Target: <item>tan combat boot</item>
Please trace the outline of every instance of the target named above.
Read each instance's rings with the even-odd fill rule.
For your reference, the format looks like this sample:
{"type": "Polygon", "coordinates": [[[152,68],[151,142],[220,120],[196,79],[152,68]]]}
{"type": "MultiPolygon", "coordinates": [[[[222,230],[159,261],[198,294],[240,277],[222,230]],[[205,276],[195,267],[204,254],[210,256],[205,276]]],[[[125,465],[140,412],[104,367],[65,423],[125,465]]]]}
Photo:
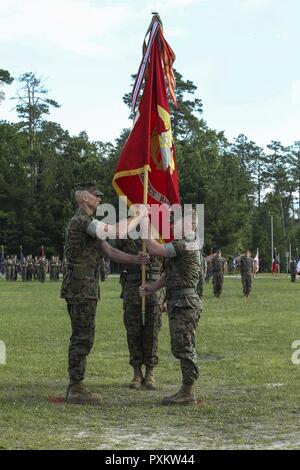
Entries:
{"type": "Polygon", "coordinates": [[[82,382],[75,383],[71,383],[68,387],[66,398],[66,402],[70,404],[86,404],[97,405],[102,402],[102,398],[100,394],[93,393],[86,388],[82,382]]]}
{"type": "Polygon", "coordinates": [[[144,382],[144,386],[149,389],[154,390],[157,388],[155,379],[154,374],[154,368],[152,367],[146,366],[146,372],[144,382]]]}
{"type": "Polygon", "coordinates": [[[194,392],[194,388],[193,385],[190,385],[182,384],[181,388],[177,391],[177,393],[173,395],[168,397],[164,397],[161,403],[161,404],[166,405],[195,405],[197,404],[197,400],[194,392]]]}
{"type": "Polygon", "coordinates": [[[129,387],[133,389],[140,389],[142,385],[143,381],[143,378],[141,366],[137,366],[133,368],[134,371],[134,375],[129,387]]]}

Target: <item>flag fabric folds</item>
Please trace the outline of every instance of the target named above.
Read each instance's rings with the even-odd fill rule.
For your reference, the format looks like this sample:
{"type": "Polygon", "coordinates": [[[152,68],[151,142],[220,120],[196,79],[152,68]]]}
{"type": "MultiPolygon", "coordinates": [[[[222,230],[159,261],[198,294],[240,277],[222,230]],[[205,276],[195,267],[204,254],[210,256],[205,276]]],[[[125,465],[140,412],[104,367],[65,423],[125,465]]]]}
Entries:
{"type": "MultiPolygon", "coordinates": [[[[134,118],[133,127],[119,157],[113,180],[113,187],[119,195],[126,196],[128,205],[143,203],[144,187],[144,173],[148,171],[149,180],[148,187],[148,204],[156,204],[168,206],[180,203],[178,187],[178,179],[175,150],[171,127],[171,122],[166,83],[168,84],[169,94],[176,106],[175,89],[175,81],[172,66],[175,59],[175,55],[163,36],[162,26],[159,18],[155,15],[152,21],[149,42],[141,64],[132,96],[134,108],[137,96],[145,77],[145,84],[142,96],[134,118]]],[[[160,227],[156,227],[160,233],[160,227]]]]}

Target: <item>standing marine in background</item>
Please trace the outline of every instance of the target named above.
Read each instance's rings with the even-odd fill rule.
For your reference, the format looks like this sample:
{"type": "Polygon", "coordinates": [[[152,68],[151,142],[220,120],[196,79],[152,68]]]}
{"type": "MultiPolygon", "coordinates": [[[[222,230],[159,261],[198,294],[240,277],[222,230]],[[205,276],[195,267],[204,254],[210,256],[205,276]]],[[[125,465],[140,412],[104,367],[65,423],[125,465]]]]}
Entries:
{"type": "Polygon", "coordinates": [[[55,260],[55,256],[51,256],[51,258],[49,262],[49,279],[50,281],[54,281],[55,279],[55,266],[56,262],[55,260]]]}
{"type": "Polygon", "coordinates": [[[39,260],[37,256],[35,256],[33,262],[33,276],[34,280],[38,280],[39,278],[39,260]]]}
{"type": "Polygon", "coordinates": [[[28,271],[28,264],[27,257],[24,257],[23,261],[21,267],[20,265],[21,271],[22,281],[25,282],[27,281],[28,271]]]}
{"type": "Polygon", "coordinates": [[[32,255],[28,255],[27,258],[28,265],[27,272],[27,281],[32,281],[33,273],[34,268],[33,263],[32,255]]]}
{"type": "Polygon", "coordinates": [[[17,255],[14,255],[12,258],[12,263],[11,280],[13,281],[17,281],[17,279],[19,268],[19,263],[17,257],[17,255]]]}
{"type": "Polygon", "coordinates": [[[4,263],[5,267],[5,275],[6,281],[10,281],[11,280],[12,264],[12,260],[10,256],[7,256],[4,263]]]}
{"type": "Polygon", "coordinates": [[[47,261],[45,257],[46,256],[44,256],[40,258],[39,263],[39,281],[41,282],[45,282],[47,269],[47,261]]]}
{"type": "Polygon", "coordinates": [[[221,256],[221,251],[222,250],[218,249],[215,255],[210,256],[209,258],[211,263],[213,280],[212,279],[213,285],[213,292],[215,297],[219,298],[222,292],[224,280],[224,272],[225,274],[227,268],[227,264],[226,259],[221,256]]]}
{"type": "Polygon", "coordinates": [[[250,295],[252,284],[252,277],[254,276],[255,272],[255,262],[254,258],[251,257],[251,253],[250,250],[247,250],[244,255],[239,256],[236,260],[240,266],[241,276],[243,288],[243,292],[244,296],[248,297],[250,295]]]}

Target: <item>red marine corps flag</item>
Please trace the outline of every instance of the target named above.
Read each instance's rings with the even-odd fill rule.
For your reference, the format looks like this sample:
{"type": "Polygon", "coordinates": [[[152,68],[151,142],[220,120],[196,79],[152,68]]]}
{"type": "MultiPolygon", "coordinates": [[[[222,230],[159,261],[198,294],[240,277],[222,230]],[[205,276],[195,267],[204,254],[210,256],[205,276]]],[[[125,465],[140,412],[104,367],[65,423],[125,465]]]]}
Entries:
{"type": "MultiPolygon", "coordinates": [[[[156,204],[169,206],[180,203],[178,188],[178,180],[174,142],[172,135],[170,113],[166,87],[175,106],[177,105],[175,95],[175,79],[172,67],[175,57],[174,53],[164,38],[161,20],[158,15],[154,14],[152,21],[148,30],[149,36],[148,43],[144,47],[144,53],[132,94],[132,109],[134,113],[144,78],[145,84],[142,96],[134,118],[133,127],[120,155],[113,180],[113,187],[119,195],[126,195],[128,205],[140,203],[156,204]]],[[[161,235],[161,227],[156,227],[160,233],[161,235]]]]}

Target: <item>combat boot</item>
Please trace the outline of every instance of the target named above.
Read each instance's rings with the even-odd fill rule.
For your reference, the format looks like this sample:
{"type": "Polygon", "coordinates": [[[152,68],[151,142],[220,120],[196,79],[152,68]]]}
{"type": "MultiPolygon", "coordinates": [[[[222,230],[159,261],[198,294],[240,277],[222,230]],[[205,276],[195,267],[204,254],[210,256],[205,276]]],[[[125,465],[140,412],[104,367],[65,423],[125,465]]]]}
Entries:
{"type": "Polygon", "coordinates": [[[197,400],[194,392],[194,388],[193,385],[190,385],[182,384],[181,388],[177,391],[177,393],[173,395],[168,397],[164,397],[161,403],[163,405],[195,405],[197,404],[197,400]]]}
{"type": "Polygon", "coordinates": [[[78,382],[74,383],[70,383],[68,387],[66,398],[66,402],[70,404],[86,404],[97,405],[102,402],[102,398],[100,394],[93,393],[86,388],[82,382],[78,382]]]}
{"type": "Polygon", "coordinates": [[[154,390],[157,388],[155,379],[154,374],[154,368],[152,367],[146,366],[146,370],[144,382],[144,386],[149,389],[154,390]]]}
{"type": "Polygon", "coordinates": [[[134,371],[134,375],[132,380],[129,386],[129,388],[136,389],[140,389],[142,385],[143,381],[143,376],[141,366],[137,366],[133,368],[134,371]]]}

